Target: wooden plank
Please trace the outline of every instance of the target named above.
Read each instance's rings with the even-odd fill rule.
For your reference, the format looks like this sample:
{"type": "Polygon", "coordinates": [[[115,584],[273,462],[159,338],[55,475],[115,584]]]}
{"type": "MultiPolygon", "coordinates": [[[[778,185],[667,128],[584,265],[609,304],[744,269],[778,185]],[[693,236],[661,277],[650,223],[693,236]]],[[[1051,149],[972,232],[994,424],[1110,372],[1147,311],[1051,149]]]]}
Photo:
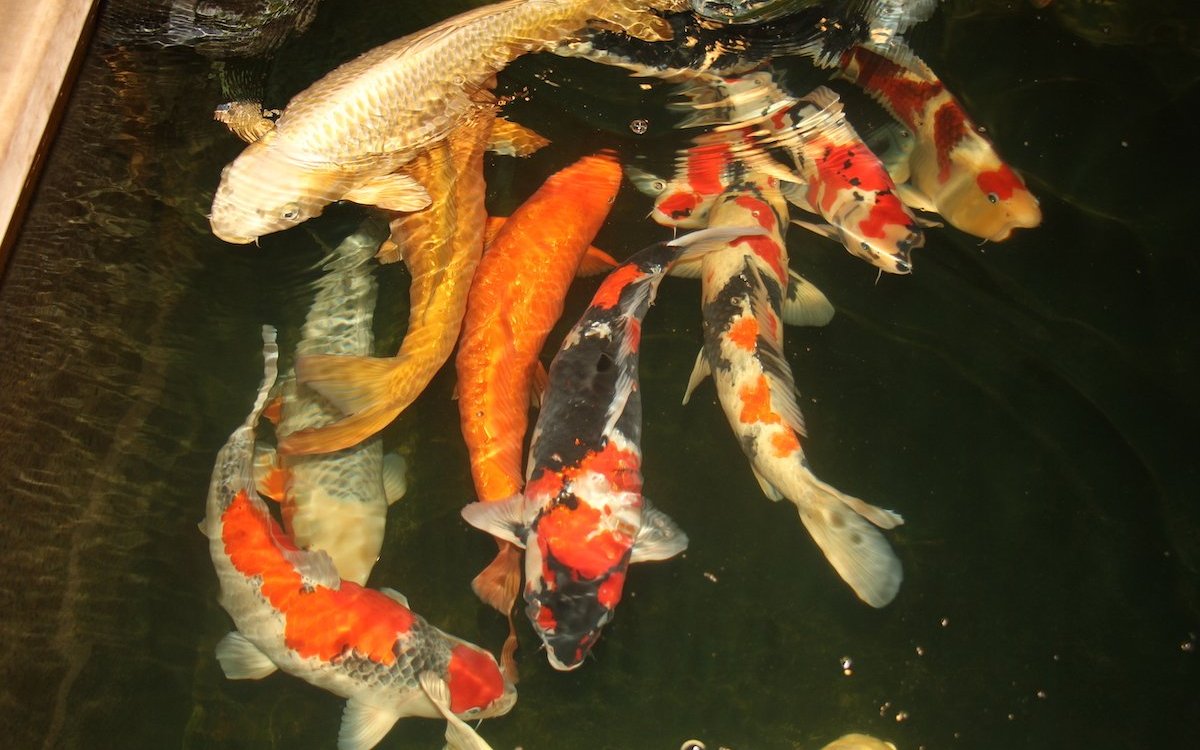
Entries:
{"type": "Polygon", "coordinates": [[[64,83],[81,43],[81,37],[89,25],[98,0],[40,0],[33,2],[18,0],[0,0],[0,153],[0,268],[19,228],[18,207],[35,182],[44,150],[50,142],[47,129],[67,90],[64,83]]]}

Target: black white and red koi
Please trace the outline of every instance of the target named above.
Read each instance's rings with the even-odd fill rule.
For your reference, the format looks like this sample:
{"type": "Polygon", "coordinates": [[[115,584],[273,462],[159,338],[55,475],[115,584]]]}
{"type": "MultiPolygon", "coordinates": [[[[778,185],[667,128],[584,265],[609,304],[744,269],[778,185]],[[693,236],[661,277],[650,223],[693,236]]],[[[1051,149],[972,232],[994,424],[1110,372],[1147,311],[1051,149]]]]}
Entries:
{"type": "Polygon", "coordinates": [[[954,227],[992,242],[1007,239],[1015,229],[1037,227],[1042,219],[1038,202],[1019,175],[999,157],[995,149],[934,72],[902,42],[894,40],[885,46],[856,46],[841,54],[839,64],[840,74],[867,92],[914,135],[915,140],[909,160],[909,185],[903,185],[901,195],[911,207],[939,212],[954,227]]]}
{"type": "Polygon", "coordinates": [[[599,637],[602,627],[610,620],[621,597],[629,563],[667,559],[686,549],[687,536],[664,514],[651,507],[642,496],[641,451],[641,400],[638,377],[638,357],[643,319],[670,264],[680,257],[708,251],[734,236],[762,231],[756,227],[741,227],[734,230],[701,231],[646,248],[612,271],[596,292],[588,309],[566,336],[549,369],[548,384],[533,436],[524,493],[502,502],[470,504],[462,512],[469,523],[525,548],[525,612],[545,644],[550,665],[563,671],[577,668],[599,637]]]}
{"type": "Polygon", "coordinates": [[[838,573],[864,602],[879,608],[893,600],[902,579],[901,565],[877,526],[888,530],[903,522],[900,516],[842,493],[816,478],[807,462],[800,439],[806,436],[791,369],[783,353],[780,306],[787,262],[784,234],[786,207],[778,188],[768,179],[737,186],[721,197],[710,212],[710,227],[743,226],[748,220],[757,222],[767,231],[764,236],[734,238],[724,250],[706,255],[702,262],[704,345],[691,378],[685,400],[704,377],[712,373],[723,410],[766,494],[776,501],[785,497],[797,506],[803,524],[838,573]]]}
{"type": "Polygon", "coordinates": [[[796,113],[803,117],[824,116],[826,124],[797,141],[805,184],[785,185],[787,199],[807,211],[822,216],[829,224],[822,226],[799,220],[795,223],[841,242],[850,253],[889,273],[904,274],[912,270],[911,251],[925,243],[921,223],[898,197],[896,185],[881,161],[862,140],[844,116],[839,96],[823,85],[804,97],[796,113]]]}
{"type": "Polygon", "coordinates": [[[490,653],[435,628],[411,610],[398,592],[368,589],[340,578],[326,552],[300,550],[279,526],[255,491],[254,465],[255,427],[277,374],[277,349],[272,328],[264,327],[265,377],[252,412],[219,452],[210,485],[206,517],[200,526],[210,541],[210,551],[220,584],[220,602],[237,627],[217,645],[217,657],[227,677],[234,679],[259,679],[279,669],[347,699],[338,739],[338,750],[368,750],[380,741],[398,719],[409,716],[446,719],[449,747],[482,750],[489,746],[465,721],[504,714],[515,704],[516,694],[490,653]]]}

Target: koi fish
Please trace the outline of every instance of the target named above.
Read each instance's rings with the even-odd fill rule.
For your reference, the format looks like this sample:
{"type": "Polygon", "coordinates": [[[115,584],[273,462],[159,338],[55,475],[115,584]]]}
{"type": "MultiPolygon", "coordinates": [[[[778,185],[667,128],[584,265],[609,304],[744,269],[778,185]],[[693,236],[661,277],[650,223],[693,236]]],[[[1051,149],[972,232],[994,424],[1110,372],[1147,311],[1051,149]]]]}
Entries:
{"type": "MultiPolygon", "coordinates": [[[[788,202],[824,219],[823,225],[798,219],[795,223],[842,244],[850,253],[887,272],[902,274],[911,272],[911,250],[924,244],[923,223],[899,199],[896,186],[883,163],[860,138],[844,115],[840,98],[824,85],[797,100],[789,95],[774,79],[773,72],[766,70],[739,77],[721,78],[703,85],[688,84],[678,88],[688,107],[696,110],[688,123],[710,125],[725,129],[707,137],[735,138],[752,144],[739,148],[743,161],[780,179],[788,202]]],[[[734,182],[709,180],[705,191],[697,192],[698,215],[705,216],[724,188],[734,182]]]]}
{"type": "MultiPolygon", "coordinates": [[[[590,306],[566,336],[549,369],[549,383],[533,435],[525,491],[505,501],[468,504],[461,513],[470,524],[525,548],[526,613],[547,648],[548,661],[555,669],[570,670],[579,667],[620,601],[629,563],[670,558],[686,548],[687,536],[664,514],[650,506],[643,497],[640,465],[641,403],[637,372],[642,320],[669,265],[683,255],[705,252],[734,236],[732,230],[702,231],[645,248],[610,273],[595,293],[590,306]]],[[[762,230],[742,227],[737,234],[762,230]]]]}
{"type": "Polygon", "coordinates": [[[210,222],[215,236],[239,245],[296,225],[320,213],[332,201],[346,200],[398,211],[417,211],[433,200],[426,187],[406,168],[418,154],[443,140],[474,107],[492,102],[488,87],[496,73],[522,54],[547,49],[595,21],[651,42],[670,39],[670,26],[651,10],[681,10],[687,0],[507,0],[470,10],[423,30],[378,47],[337,68],[291,99],[278,120],[224,169],[214,197],[210,222]]]}
{"type": "Polygon", "coordinates": [[[832,91],[822,85],[802,99],[811,108],[797,113],[810,118],[821,112],[829,124],[798,140],[797,146],[801,159],[802,172],[807,181],[805,185],[788,184],[783,193],[789,201],[809,212],[822,216],[829,224],[819,225],[797,219],[794,223],[840,242],[852,254],[889,273],[906,274],[912,271],[911,251],[925,244],[920,222],[898,197],[896,185],[882,162],[860,138],[843,114],[840,98],[832,91]]]}
{"type": "MultiPolygon", "coordinates": [[[[300,548],[325,550],[343,579],[364,585],[381,551],[388,505],[405,494],[404,460],[396,453],[384,456],[380,441],[374,440],[328,455],[279,457],[274,449],[259,445],[257,460],[260,471],[259,491],[281,502],[285,530],[300,548]]],[[[384,236],[375,222],[367,222],[337,246],[319,282],[295,352],[300,356],[318,353],[369,356],[373,345],[372,327],[377,289],[371,260],[384,236]]],[[[296,384],[293,376],[283,378],[283,396],[276,431],[286,433],[335,421],[341,414],[309,388],[296,384]]]]}
{"type": "Polygon", "coordinates": [[[393,219],[388,244],[401,251],[411,276],[409,326],[397,355],[392,358],[316,355],[300,357],[295,367],[299,381],[320,393],[348,416],[332,424],[285,434],[279,442],[280,453],[298,455],[329,452],[350,447],[383,429],[414,401],[452,353],[465,314],[469,288],[483,251],[483,237],[487,217],[484,204],[483,155],[493,117],[485,110],[479,117],[459,124],[447,139],[419,157],[412,166],[413,172],[434,182],[450,186],[427,210],[393,219]]]}
{"type": "Polygon", "coordinates": [[[1040,206],[1019,175],[1001,159],[991,144],[932,70],[898,39],[884,47],[857,46],[842,54],[839,63],[840,75],[866,91],[915,136],[910,157],[911,183],[901,186],[900,195],[911,207],[937,212],[958,229],[986,240],[1003,241],[1016,229],[1037,227],[1041,221],[1040,206]]]}
{"type": "Polygon", "coordinates": [[[255,490],[254,465],[255,427],[276,377],[278,352],[273,328],[264,327],[264,381],[248,419],[235,430],[217,455],[201,529],[209,537],[211,554],[220,584],[220,602],[237,627],[220,642],[215,652],[225,674],[232,679],[261,679],[278,669],[347,699],[338,739],[339,750],[368,750],[379,742],[397,720],[411,715],[446,720],[446,739],[452,748],[484,748],[488,746],[465,721],[500,715],[510,710],[516,699],[515,688],[504,679],[492,654],[436,628],[412,611],[398,592],[365,588],[341,579],[326,552],[301,550],[282,531],[255,490]]]}
{"type": "MultiPolygon", "coordinates": [[[[520,492],[523,484],[522,450],[527,429],[531,388],[544,387],[546,375],[537,359],[549,333],[561,314],[566,292],[609,211],[621,181],[621,167],[614,153],[606,151],[584,158],[553,175],[498,228],[481,261],[471,287],[457,356],[458,404],[478,500],[485,503],[504,500],[520,492]]],[[[495,561],[471,583],[479,597],[504,614],[511,611],[520,586],[520,554],[509,542],[496,539],[501,548],[495,561]]]]}
{"type": "Polygon", "coordinates": [[[772,500],[786,498],[796,505],[802,522],[837,572],[864,602],[880,608],[893,599],[903,578],[900,563],[877,527],[889,529],[903,522],[900,516],[839,492],[814,476],[803,451],[804,420],[797,402],[792,371],[783,353],[780,302],[786,277],[787,258],[784,237],[787,207],[778,189],[760,178],[729,192],[711,210],[710,225],[714,227],[741,226],[753,220],[766,232],[765,236],[732,238],[725,249],[705,255],[702,262],[704,341],[683,400],[686,404],[696,386],[710,374],[714,377],[718,398],[763,490],[772,500]]]}
{"type": "Polygon", "coordinates": [[[870,31],[872,41],[887,42],[896,34],[905,32],[914,24],[928,19],[936,8],[938,0],[860,0],[854,3],[846,2],[821,3],[792,0],[690,0],[691,8],[698,17],[727,24],[761,24],[797,12],[799,6],[816,6],[828,15],[836,14],[839,8],[844,13],[850,11],[852,17],[865,24],[870,31]]]}

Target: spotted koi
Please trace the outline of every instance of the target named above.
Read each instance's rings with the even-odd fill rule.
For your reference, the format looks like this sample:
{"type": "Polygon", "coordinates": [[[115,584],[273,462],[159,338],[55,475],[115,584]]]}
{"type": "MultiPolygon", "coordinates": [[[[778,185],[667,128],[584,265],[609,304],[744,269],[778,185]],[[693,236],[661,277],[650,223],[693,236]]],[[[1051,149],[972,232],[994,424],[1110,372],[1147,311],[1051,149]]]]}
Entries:
{"type": "Polygon", "coordinates": [[[704,343],[688,386],[685,404],[698,384],[711,373],[723,409],[765,493],[774,501],[785,497],[797,507],[803,524],[836,570],[864,602],[879,608],[894,599],[902,578],[901,565],[877,526],[888,530],[903,522],[900,516],[844,494],[815,477],[804,454],[802,440],[806,435],[803,417],[797,402],[792,371],[784,355],[780,318],[787,260],[784,236],[787,209],[778,187],[758,178],[723,194],[709,215],[712,228],[744,225],[752,219],[767,232],[761,237],[734,237],[723,250],[707,254],[702,261],[704,343]]]}
{"type": "Polygon", "coordinates": [[[515,688],[505,679],[491,654],[432,626],[411,610],[397,591],[368,589],[341,578],[326,552],[302,550],[283,532],[255,491],[254,466],[255,428],[276,377],[278,352],[273,328],[264,327],[265,377],[250,415],[231,435],[218,454],[209,489],[206,517],[200,526],[210,541],[210,551],[220,584],[220,602],[237,627],[217,645],[217,657],[226,676],[232,679],[260,679],[279,669],[347,699],[338,739],[339,750],[367,750],[376,745],[399,719],[410,716],[444,719],[447,723],[446,737],[451,747],[488,748],[487,743],[464,721],[506,714],[516,701],[515,688]]]}
{"type": "Polygon", "coordinates": [[[894,39],[886,46],[855,46],[843,53],[838,64],[840,75],[862,88],[913,134],[915,140],[909,160],[910,183],[902,187],[901,196],[914,208],[938,212],[954,227],[986,240],[1003,241],[1016,229],[1037,227],[1041,221],[1041,208],[1021,177],[999,157],[993,146],[934,72],[902,42],[894,39]]]}
{"type": "Polygon", "coordinates": [[[578,668],[613,615],[622,593],[629,563],[668,559],[686,548],[687,537],[666,515],[652,507],[642,495],[641,452],[641,400],[638,382],[638,359],[642,321],[670,264],[682,256],[706,252],[737,234],[762,232],[757,226],[731,230],[701,231],[646,248],[610,273],[596,292],[589,308],[566,336],[549,369],[549,383],[534,431],[525,491],[502,503],[474,503],[463,509],[463,517],[473,525],[525,548],[525,612],[546,646],[549,663],[559,671],[578,668]]]}

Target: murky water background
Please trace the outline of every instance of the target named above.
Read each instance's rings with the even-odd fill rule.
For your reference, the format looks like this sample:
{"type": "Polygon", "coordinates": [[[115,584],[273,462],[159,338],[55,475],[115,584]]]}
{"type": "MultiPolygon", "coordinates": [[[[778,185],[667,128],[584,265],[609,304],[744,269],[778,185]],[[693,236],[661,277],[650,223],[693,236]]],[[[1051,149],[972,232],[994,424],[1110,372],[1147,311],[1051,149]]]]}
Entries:
{"type": "MultiPolygon", "coordinates": [[[[480,730],[496,748],[675,748],[689,736],[734,749],[818,747],[848,730],[868,731],[914,748],[1181,747],[1200,730],[1200,498],[1197,491],[1198,360],[1195,151],[1197,16],[1187,3],[1059,3],[1056,14],[1013,2],[963,3],[950,3],[912,39],[1043,200],[1045,225],[990,246],[950,229],[931,231],[911,277],[884,277],[829,242],[792,232],[792,264],[824,290],[839,310],[828,328],[789,330],[787,342],[811,436],[808,451],[817,473],[841,489],[903,513],[908,523],[891,536],[907,575],[898,600],[880,612],[861,605],[822,560],[789,505],[764,500],[706,383],[687,408],[678,404],[700,341],[697,286],[669,279],[648,319],[642,364],[647,494],[690,534],[686,557],[633,569],[624,603],[589,663],[573,674],[553,673],[523,627],[518,708],[480,730]]],[[[324,252],[356,227],[364,211],[348,205],[255,247],[231,247],[211,237],[204,217],[222,166],[242,148],[209,114],[222,97],[219,69],[189,49],[114,48],[94,43],[31,213],[0,290],[0,485],[5,489],[0,534],[0,735],[8,748],[330,748],[335,742],[342,701],[281,674],[254,684],[225,681],[211,651],[228,628],[199,521],[214,453],[248,409],[260,376],[258,326],[278,324],[286,348],[295,340],[324,252]]],[[[399,588],[433,624],[496,649],[506,626],[473,598],[466,584],[495,548],[457,516],[471,489],[448,369],[384,436],[409,457],[409,495],[391,510],[384,552],[371,583],[399,588]]],[[[528,90],[509,113],[556,141],[531,160],[490,159],[489,205],[505,214],[552,171],[603,143],[647,154],[673,145],[661,90],[644,91],[622,72],[542,55],[520,61],[501,78],[502,91],[528,90]],[[635,118],[650,120],[644,136],[628,130],[635,118]]],[[[336,63],[472,4],[323,3],[311,28],[262,64],[268,102],[279,105],[336,63]]],[[[666,232],[641,219],[650,204],[627,184],[597,244],[622,257],[666,232]]],[[[407,319],[407,277],[402,267],[381,268],[377,329],[381,351],[394,351],[407,319]]],[[[402,720],[380,747],[441,747],[440,722],[402,720]]],[[[577,316],[598,282],[577,283],[566,316],[577,316]]],[[[855,123],[880,116],[863,102],[855,123]]]]}

